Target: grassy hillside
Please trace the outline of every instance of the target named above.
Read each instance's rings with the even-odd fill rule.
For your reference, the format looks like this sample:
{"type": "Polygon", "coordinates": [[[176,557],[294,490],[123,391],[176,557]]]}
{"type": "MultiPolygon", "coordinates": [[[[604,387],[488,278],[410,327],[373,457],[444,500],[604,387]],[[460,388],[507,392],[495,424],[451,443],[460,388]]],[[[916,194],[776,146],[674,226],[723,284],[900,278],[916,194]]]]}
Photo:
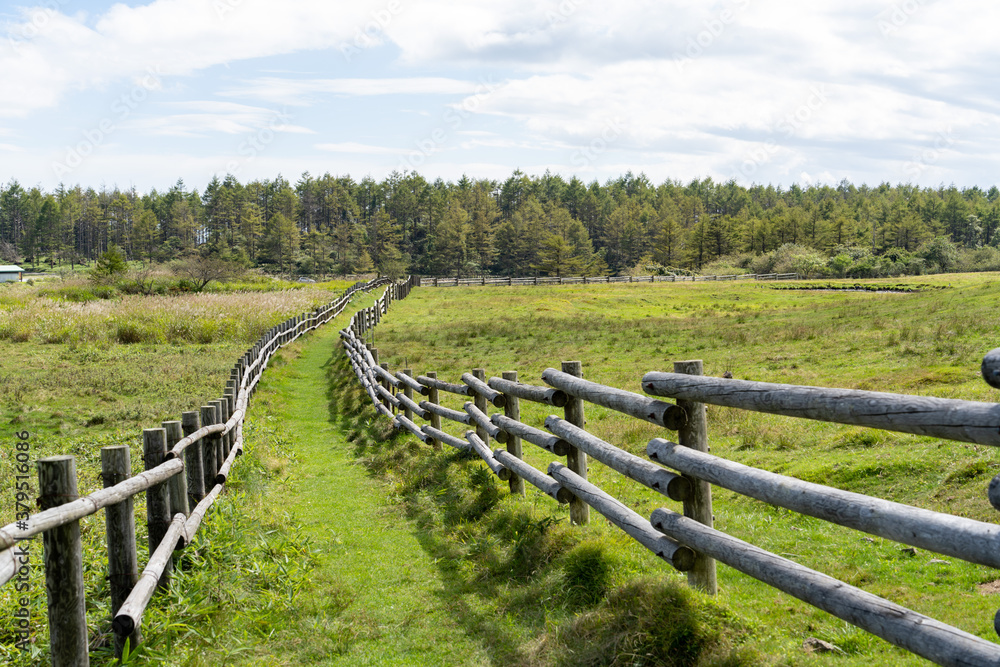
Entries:
{"type": "MultiPolygon", "coordinates": [[[[455,381],[472,367],[485,367],[489,376],[516,369],[522,381],[540,384],[540,372],[570,359],[582,360],[586,378],[638,392],[641,375],[649,370],[670,370],[673,360],[702,358],[709,376],[731,371],[736,378],[995,401],[997,394],[978,377],[982,355],[1000,344],[1000,330],[994,314],[1000,291],[995,273],[920,280],[940,288],[898,293],[774,289],[768,284],[619,285],[592,287],[421,289],[396,305],[374,334],[382,361],[455,381]]],[[[984,493],[991,477],[1000,471],[994,449],[921,437],[743,413],[709,406],[709,434],[713,453],[750,465],[849,490],[987,521],[996,519],[984,493]]],[[[901,545],[825,524],[718,490],[715,495],[716,527],[775,552],[993,641],[992,619],[1000,600],[981,592],[999,573],[920,551],[912,555],[901,545]]],[[[749,645],[793,663],[834,660],[839,664],[924,664],[917,659],[721,565],[719,600],[736,615],[750,620],[749,645]],[[831,641],[849,655],[808,658],[800,645],[809,636],[831,641]]],[[[600,518],[581,533],[594,536],[616,565],[611,568],[612,594],[636,576],[665,573],[665,567],[625,540],[614,539],[600,518]]],[[[588,430],[640,456],[648,439],[670,433],[595,406],[587,406],[588,430]]],[[[670,503],[591,461],[590,478],[646,516],[656,507],[670,503]]],[[[432,491],[416,489],[409,473],[387,462],[414,511],[433,504],[432,491]]],[[[567,512],[545,498],[529,495],[527,502],[553,521],[566,523],[567,512]]],[[[522,404],[522,417],[539,426],[550,409],[522,404]]],[[[460,545],[471,538],[442,517],[443,533],[460,545]]],[[[528,458],[543,470],[552,456],[527,444],[528,458]]],[[[449,406],[460,410],[461,400],[453,396],[449,406]]]]}

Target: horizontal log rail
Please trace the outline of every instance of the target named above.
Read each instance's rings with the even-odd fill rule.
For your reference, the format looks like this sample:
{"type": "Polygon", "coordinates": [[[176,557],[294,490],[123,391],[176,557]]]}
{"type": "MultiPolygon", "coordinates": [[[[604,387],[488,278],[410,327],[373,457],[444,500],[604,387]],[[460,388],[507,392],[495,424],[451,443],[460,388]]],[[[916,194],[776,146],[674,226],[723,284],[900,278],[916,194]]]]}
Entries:
{"type": "Polygon", "coordinates": [[[642,377],[642,388],[651,395],[698,402],[759,412],[867,427],[1000,447],[1000,404],[857,390],[815,387],[696,376],[665,372],[649,372],[642,377]]]}
{"type": "MultiPolygon", "coordinates": [[[[585,503],[678,570],[687,571],[692,584],[714,592],[716,559],[916,654],[943,665],[1000,665],[1000,646],[924,616],[715,530],[711,524],[711,484],[799,513],[948,556],[1000,569],[1000,526],[921,509],[811,483],[738,464],[707,453],[704,404],[906,432],[986,445],[1000,445],[1000,405],[961,400],[753,382],[700,376],[700,362],[678,362],[674,373],[648,372],[641,381],[645,396],[577,377],[579,364],[547,369],[541,375],[548,388],[516,383],[516,373],[504,373],[507,379],[462,373],[461,384],[452,384],[430,373],[413,378],[397,370],[393,386],[366,356],[358,352],[366,318],[358,314],[344,333],[346,350],[359,380],[376,374],[382,385],[381,398],[400,387],[427,395],[417,406],[398,392],[396,404],[433,423],[418,427],[409,417],[394,414],[373,395],[373,401],[398,427],[429,443],[441,443],[477,454],[499,479],[523,480],[560,503],[585,503]],[[681,445],[659,437],[650,441],[643,459],[585,431],[582,410],[570,409],[574,400],[599,405],[676,432],[681,445]],[[665,508],[657,509],[648,521],[585,478],[586,456],[684,506],[684,515],[665,508]],[[566,418],[549,415],[542,430],[521,422],[518,399],[566,409],[566,418]],[[438,391],[485,400],[497,407],[513,406],[513,417],[498,413],[487,416],[482,406],[465,401],[464,413],[439,404],[438,391]],[[522,439],[568,461],[550,463],[547,474],[523,461],[519,451],[522,439]],[[465,429],[463,439],[441,430],[441,419],[479,428],[481,433],[465,429]],[[573,456],[583,457],[584,473],[570,468],[573,456]],[[486,436],[509,449],[488,450],[486,436]]],[[[991,384],[1000,385],[1000,349],[983,359],[982,374],[991,384]]],[[[1000,510],[1000,475],[990,487],[990,501],[1000,510]]]]}

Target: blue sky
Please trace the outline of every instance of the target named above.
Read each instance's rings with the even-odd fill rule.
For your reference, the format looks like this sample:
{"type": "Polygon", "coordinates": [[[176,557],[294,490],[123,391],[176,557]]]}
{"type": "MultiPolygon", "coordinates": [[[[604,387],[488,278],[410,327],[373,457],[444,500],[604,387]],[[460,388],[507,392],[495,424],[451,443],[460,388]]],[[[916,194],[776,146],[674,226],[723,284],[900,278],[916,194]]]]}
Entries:
{"type": "Polygon", "coordinates": [[[993,186],[998,180],[1000,62],[994,26],[1000,25],[1000,4],[974,1],[915,0],[791,3],[784,0],[669,1],[485,0],[456,4],[442,0],[311,1],[307,0],[160,0],[124,3],[72,0],[46,0],[34,3],[0,5],[0,180],[52,188],[59,183],[164,189],[180,178],[199,189],[214,175],[235,174],[241,181],[283,175],[294,182],[303,171],[382,178],[393,170],[415,169],[428,178],[505,177],[518,168],[529,174],[552,172],[602,181],[631,170],[654,180],[703,178],[789,185],[840,181],[993,186]]]}

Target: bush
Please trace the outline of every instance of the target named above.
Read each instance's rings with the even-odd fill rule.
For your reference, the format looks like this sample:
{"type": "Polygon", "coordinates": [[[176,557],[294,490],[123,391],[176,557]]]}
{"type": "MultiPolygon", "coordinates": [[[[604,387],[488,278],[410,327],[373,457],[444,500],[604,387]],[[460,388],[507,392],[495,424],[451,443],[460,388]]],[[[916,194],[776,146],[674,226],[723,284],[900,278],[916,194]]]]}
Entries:
{"type": "Polygon", "coordinates": [[[100,284],[110,284],[126,274],[128,267],[124,253],[116,246],[112,246],[96,260],[95,264],[90,273],[90,277],[93,282],[100,284]]]}

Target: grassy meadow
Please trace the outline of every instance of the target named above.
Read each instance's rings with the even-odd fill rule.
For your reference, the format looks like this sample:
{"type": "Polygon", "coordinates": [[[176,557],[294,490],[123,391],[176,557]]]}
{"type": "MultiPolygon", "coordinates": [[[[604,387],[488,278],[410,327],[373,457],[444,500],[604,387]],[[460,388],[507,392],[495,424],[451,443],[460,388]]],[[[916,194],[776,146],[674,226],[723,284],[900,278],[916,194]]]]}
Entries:
{"type": "MultiPolygon", "coordinates": [[[[108,292],[95,298],[93,286],[82,280],[50,280],[27,284],[0,284],[0,469],[0,526],[15,520],[13,457],[17,432],[31,433],[31,460],[57,454],[75,454],[81,495],[100,489],[100,447],[128,444],[135,473],[142,470],[142,429],[158,427],[163,420],[174,419],[220,396],[234,362],[260,334],[285,319],[331,301],[351,283],[344,281],[307,286],[279,281],[221,285],[205,292],[146,296],[108,292]]],[[[153,602],[176,613],[151,627],[150,634],[169,643],[188,633],[210,632],[211,623],[205,622],[230,594],[241,590],[296,585],[288,570],[262,565],[262,556],[288,550],[302,567],[301,542],[283,514],[261,506],[257,490],[272,473],[261,457],[244,456],[229,488],[237,510],[223,502],[210,518],[208,530],[218,533],[211,558],[222,562],[233,580],[223,587],[218,562],[207,572],[196,567],[170,595],[153,602]],[[264,568],[253,581],[238,582],[240,566],[264,568]],[[269,531],[280,525],[280,546],[272,549],[269,531]]],[[[107,663],[108,616],[103,514],[82,520],[89,620],[95,653],[107,663]]],[[[47,643],[40,540],[33,543],[32,626],[37,633],[34,655],[17,653],[6,622],[0,624],[0,663],[33,664],[46,661],[47,643]]],[[[267,456],[280,457],[282,439],[264,421],[247,426],[247,437],[266,444],[267,456]]],[[[13,585],[0,587],[0,618],[11,618],[17,603],[13,585]]],[[[145,561],[145,505],[140,495],[136,507],[140,565],[145,561]]],[[[184,555],[192,564],[206,558],[206,553],[191,549],[184,555]]]]}
{"type": "MultiPolygon", "coordinates": [[[[377,418],[335,343],[326,333],[301,340],[274,358],[252,406],[246,430],[247,451],[227,486],[227,495],[206,520],[203,537],[185,551],[173,586],[155,599],[144,623],[145,644],[135,664],[233,665],[378,664],[380,641],[409,656],[390,664],[446,664],[440,654],[405,645],[408,630],[421,624],[420,599],[455,621],[427,631],[437,647],[458,631],[475,647],[466,664],[558,667],[572,665],[919,665],[927,663],[720,564],[718,598],[690,591],[678,575],[594,512],[588,528],[569,526],[568,509],[529,488],[526,499],[511,496],[475,457],[453,451],[436,452],[377,418]],[[335,479],[321,468],[334,459],[365,472],[385,504],[372,508],[370,536],[324,525],[323,499],[350,502],[350,491],[311,492],[308,484],[335,479]],[[398,550],[400,585],[422,588],[405,594],[406,603],[359,588],[377,556],[354,553],[352,544],[399,529],[426,554],[427,565],[398,550]],[[292,405],[299,391],[324,391],[325,414],[292,405]],[[810,653],[801,646],[809,636],[832,642],[840,653],[810,653]]],[[[896,279],[877,284],[912,287],[912,292],[789,290],[787,283],[624,284],[591,286],[421,288],[394,304],[373,335],[382,361],[454,382],[469,369],[483,366],[489,376],[516,369],[522,381],[541,385],[540,372],[565,360],[582,360],[586,378],[639,393],[644,372],[671,369],[672,360],[702,358],[709,376],[731,371],[736,378],[995,401],[995,392],[978,377],[981,357],[1000,342],[995,313],[1000,297],[1000,275],[972,274],[896,279]]],[[[267,291],[220,289],[208,293],[77,299],[70,284],[0,286],[0,416],[7,428],[0,442],[0,525],[12,521],[10,461],[16,431],[32,432],[32,457],[76,453],[82,494],[99,488],[99,447],[128,443],[138,472],[142,431],[216,397],[234,360],[259,333],[290,316],[331,300],[346,283],[267,291]]],[[[711,452],[750,465],[914,505],[994,522],[985,488],[1000,468],[994,449],[925,438],[708,407],[711,452]]],[[[996,571],[919,551],[715,490],[715,527],[984,638],[996,640],[991,621],[1000,604],[996,571]]],[[[110,664],[102,516],[82,521],[94,664],[110,664]]],[[[588,430],[641,456],[650,437],[671,437],[671,432],[588,404],[588,430]]],[[[47,648],[40,542],[36,542],[32,614],[38,641],[34,655],[16,653],[0,623],[0,661],[20,666],[45,662],[47,648]]],[[[673,503],[590,460],[590,479],[643,515],[673,503]]],[[[521,401],[523,420],[538,426],[554,410],[521,401]]],[[[8,618],[17,605],[10,585],[0,588],[0,618],[8,618]]],[[[526,459],[543,470],[554,457],[526,442],[526,459]]],[[[140,550],[144,551],[144,502],[136,503],[140,550]]],[[[443,395],[447,406],[460,410],[463,398],[443,395]]],[[[349,310],[328,329],[345,325],[349,310]]]]}
{"type": "MultiPolygon", "coordinates": [[[[718,376],[727,371],[742,379],[994,401],[998,395],[979,376],[982,355],[1000,344],[1000,327],[994,315],[1000,298],[1000,281],[995,273],[925,277],[884,283],[921,285],[913,292],[788,290],[789,285],[716,283],[501,288],[420,288],[395,305],[373,335],[382,361],[454,382],[470,368],[484,367],[488,376],[517,369],[521,381],[541,385],[540,372],[565,360],[582,360],[585,378],[641,393],[640,379],[647,370],[671,370],[673,360],[704,359],[706,374],[718,376]]],[[[997,519],[985,496],[988,483],[1000,470],[993,448],[886,432],[708,407],[711,452],[747,464],[844,489],[991,522],[997,519]]],[[[717,528],[994,642],[993,620],[1000,598],[990,593],[999,572],[922,551],[827,524],[717,489],[713,501],[717,528]]],[[[783,664],[903,665],[925,662],[720,564],[718,601],[735,618],[745,645],[783,664]],[[809,655],[801,646],[809,636],[833,643],[842,653],[809,655]]],[[[496,531],[454,517],[423,479],[413,477],[414,460],[399,465],[372,453],[381,474],[395,484],[411,511],[425,516],[450,546],[469,582],[492,580],[492,607],[504,616],[532,624],[549,642],[565,636],[580,608],[538,609],[537,601],[552,593],[542,574],[500,579],[483,565],[514,547],[496,544],[496,531]],[[516,608],[526,604],[536,611],[526,616],[516,608]]],[[[683,580],[592,513],[592,526],[575,532],[601,545],[612,600],[637,577],[658,576],[683,580]]],[[[596,406],[587,405],[588,431],[641,456],[651,437],[672,437],[670,432],[596,406]]],[[[590,479],[644,515],[671,502],[590,461],[590,479]]],[[[525,502],[500,493],[496,506],[531,507],[535,521],[566,527],[569,511],[531,490],[525,502]]],[[[540,427],[546,414],[560,411],[522,402],[522,420],[540,427]]],[[[553,456],[526,443],[526,458],[543,471],[553,456]]],[[[449,395],[444,404],[459,410],[463,399],[449,395]]],[[[589,613],[612,613],[597,604],[589,613]]]]}

